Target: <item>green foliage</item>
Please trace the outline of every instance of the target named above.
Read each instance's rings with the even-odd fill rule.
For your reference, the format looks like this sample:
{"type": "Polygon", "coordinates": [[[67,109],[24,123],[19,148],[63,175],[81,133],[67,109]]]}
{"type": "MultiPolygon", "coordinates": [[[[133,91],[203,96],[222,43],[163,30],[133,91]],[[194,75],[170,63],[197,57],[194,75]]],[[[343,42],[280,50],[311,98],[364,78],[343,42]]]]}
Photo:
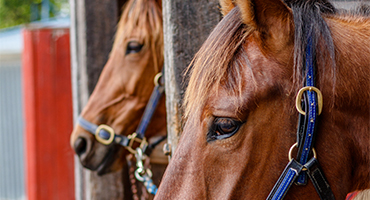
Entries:
{"type": "MultiPolygon", "coordinates": [[[[42,0],[0,0],[0,29],[4,28],[18,25],[28,23],[33,19],[40,19],[41,6],[42,0]],[[30,11],[32,6],[32,12],[30,11]]],[[[55,13],[57,13],[61,8],[62,4],[67,4],[69,0],[50,0],[50,17],[54,17],[55,13]]]]}

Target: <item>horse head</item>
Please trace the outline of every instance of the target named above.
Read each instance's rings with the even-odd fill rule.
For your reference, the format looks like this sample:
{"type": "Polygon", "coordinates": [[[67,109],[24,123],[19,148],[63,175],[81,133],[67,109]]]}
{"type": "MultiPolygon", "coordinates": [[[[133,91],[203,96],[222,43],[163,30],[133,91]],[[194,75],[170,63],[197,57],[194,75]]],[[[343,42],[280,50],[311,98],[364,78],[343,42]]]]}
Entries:
{"type": "MultiPolygon", "coordinates": [[[[113,128],[114,133],[127,136],[133,133],[138,125],[155,84],[153,80],[156,74],[161,71],[163,64],[163,40],[161,2],[157,2],[153,0],[131,0],[127,2],[119,23],[115,38],[114,44],[108,61],[104,67],[97,84],[87,104],[81,113],[81,117],[90,123],[98,125],[105,124],[113,128]]],[[[129,152],[122,147],[116,144],[104,145],[97,141],[94,136],[79,124],[77,124],[74,129],[71,136],[71,145],[78,156],[83,166],[89,169],[98,171],[98,175],[121,169],[125,161],[124,157],[129,152]]],[[[164,98],[162,98],[149,126],[145,136],[149,138],[156,135],[165,135],[166,131],[164,98]]]]}
{"type": "MultiPolygon", "coordinates": [[[[222,12],[225,16],[210,35],[197,54],[189,67],[190,78],[185,97],[185,114],[186,122],[177,148],[166,171],[156,197],[158,199],[263,199],[267,197],[288,162],[290,149],[297,141],[297,129],[298,113],[294,105],[300,105],[303,101],[297,101],[296,95],[305,82],[312,77],[305,76],[309,73],[302,67],[310,55],[305,53],[309,43],[313,43],[316,85],[321,91],[323,98],[323,104],[315,138],[315,155],[310,151],[310,157],[316,156],[336,198],[343,199],[351,191],[368,188],[370,175],[369,140],[370,56],[370,19],[365,17],[352,15],[338,15],[333,7],[326,1],[290,1],[285,3],[279,0],[221,0],[222,12]]],[[[313,185],[310,181],[306,186],[293,185],[286,195],[286,199],[318,199],[313,185]]],[[[297,154],[297,148],[292,148],[292,155],[297,154]]]]}

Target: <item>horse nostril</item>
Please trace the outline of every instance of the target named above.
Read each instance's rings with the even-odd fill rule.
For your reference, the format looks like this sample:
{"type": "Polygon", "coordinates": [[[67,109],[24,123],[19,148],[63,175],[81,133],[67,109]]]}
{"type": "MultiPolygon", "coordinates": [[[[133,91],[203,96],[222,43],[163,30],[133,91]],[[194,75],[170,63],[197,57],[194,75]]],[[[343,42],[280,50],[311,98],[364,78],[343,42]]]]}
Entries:
{"type": "Polygon", "coordinates": [[[86,150],[87,146],[87,142],[86,139],[85,139],[81,137],[79,137],[75,142],[75,146],[74,144],[76,154],[79,156],[83,154],[86,150]]]}

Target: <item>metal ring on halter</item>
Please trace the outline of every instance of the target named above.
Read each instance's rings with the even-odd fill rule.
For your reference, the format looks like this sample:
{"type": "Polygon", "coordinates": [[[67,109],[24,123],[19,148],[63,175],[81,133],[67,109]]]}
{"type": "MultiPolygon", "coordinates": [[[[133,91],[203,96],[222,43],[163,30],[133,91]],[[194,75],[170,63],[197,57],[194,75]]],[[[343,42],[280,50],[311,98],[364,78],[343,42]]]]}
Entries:
{"type": "Polygon", "coordinates": [[[323,104],[323,100],[321,91],[317,88],[312,86],[308,86],[301,88],[297,94],[296,99],[296,108],[300,114],[301,113],[303,115],[307,114],[302,110],[301,103],[302,96],[304,91],[308,90],[311,91],[313,90],[314,91],[317,93],[318,105],[318,114],[320,115],[322,111],[323,104]]]}
{"type": "MultiPolygon", "coordinates": [[[[298,146],[298,143],[294,143],[296,144],[293,144],[290,148],[288,156],[290,162],[292,160],[292,156],[291,156],[293,148],[298,146]]],[[[316,152],[314,148],[312,148],[312,150],[314,158],[317,158],[317,156],[316,152]]]]}
{"type": "Polygon", "coordinates": [[[144,179],[142,175],[139,174],[143,174],[141,173],[145,172],[144,175],[146,174],[149,178],[151,178],[153,174],[152,173],[152,172],[148,167],[145,171],[143,168],[139,168],[135,171],[135,175],[136,179],[142,182],[144,181],[144,179]]]}
{"type": "Polygon", "coordinates": [[[96,140],[105,145],[108,145],[112,143],[114,139],[115,135],[114,129],[110,127],[110,126],[102,124],[101,126],[100,124],[96,130],[95,135],[96,140]],[[103,129],[109,133],[110,134],[109,139],[105,139],[100,137],[99,132],[103,129]]]}
{"type": "Polygon", "coordinates": [[[130,141],[128,146],[125,147],[129,152],[135,155],[137,152],[137,151],[133,149],[133,145],[135,141],[136,142],[140,143],[139,147],[143,150],[147,147],[148,143],[149,142],[147,142],[145,137],[142,139],[138,138],[137,136],[138,136],[136,132],[134,132],[134,133],[130,135],[127,137],[130,141]]]}
{"type": "Polygon", "coordinates": [[[160,72],[156,74],[154,78],[154,82],[155,86],[161,85],[159,82],[159,81],[162,76],[162,72],[160,72]]]}

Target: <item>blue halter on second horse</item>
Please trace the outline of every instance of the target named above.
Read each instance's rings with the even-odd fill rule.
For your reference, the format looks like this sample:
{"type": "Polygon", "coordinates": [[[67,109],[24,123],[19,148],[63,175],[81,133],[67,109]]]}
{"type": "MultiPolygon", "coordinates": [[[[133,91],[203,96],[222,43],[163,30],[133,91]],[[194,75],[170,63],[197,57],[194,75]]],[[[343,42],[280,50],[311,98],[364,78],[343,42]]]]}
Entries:
{"type": "Polygon", "coordinates": [[[140,122],[135,132],[127,137],[123,135],[116,134],[114,130],[109,126],[104,124],[98,125],[92,123],[86,120],[80,116],[78,120],[79,125],[89,132],[94,135],[97,141],[105,145],[109,145],[113,143],[113,142],[120,145],[124,147],[134,155],[135,155],[137,161],[136,164],[138,168],[135,172],[135,176],[139,181],[143,182],[148,192],[155,195],[158,189],[153,183],[152,178],[152,173],[149,169],[145,169],[143,165],[143,161],[145,158],[145,156],[149,156],[154,147],[167,138],[163,137],[154,143],[150,144],[149,145],[145,137],[145,133],[160,99],[164,92],[164,81],[162,77],[163,71],[157,74],[154,79],[155,86],[140,122]],[[139,147],[133,150],[133,146],[135,142],[139,143],[139,147]]]}

